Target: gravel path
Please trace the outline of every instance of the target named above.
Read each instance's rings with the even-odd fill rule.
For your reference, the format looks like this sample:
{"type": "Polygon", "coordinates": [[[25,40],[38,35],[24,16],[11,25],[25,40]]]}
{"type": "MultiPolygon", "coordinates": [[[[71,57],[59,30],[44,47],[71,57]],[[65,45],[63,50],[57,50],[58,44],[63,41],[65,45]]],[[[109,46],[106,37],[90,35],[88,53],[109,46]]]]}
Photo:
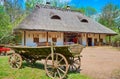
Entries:
{"type": "Polygon", "coordinates": [[[82,59],[81,74],[85,74],[94,78],[95,79],[111,79],[111,74],[114,70],[119,69],[120,69],[120,51],[115,49],[111,47],[87,47],[83,49],[82,54],[83,55],[82,59]]]}

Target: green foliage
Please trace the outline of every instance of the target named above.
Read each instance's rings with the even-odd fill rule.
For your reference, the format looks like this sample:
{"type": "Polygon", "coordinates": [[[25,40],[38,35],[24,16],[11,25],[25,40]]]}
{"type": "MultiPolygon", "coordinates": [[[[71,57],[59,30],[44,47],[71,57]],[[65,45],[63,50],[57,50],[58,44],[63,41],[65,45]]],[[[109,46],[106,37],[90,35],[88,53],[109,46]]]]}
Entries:
{"type": "Polygon", "coordinates": [[[4,13],[4,7],[2,6],[0,6],[0,13],[4,13]]]}
{"type": "MultiPolygon", "coordinates": [[[[23,68],[21,69],[14,69],[10,68],[8,61],[8,57],[6,56],[7,57],[2,57],[1,55],[0,60],[0,79],[52,79],[47,76],[46,75],[44,68],[44,65],[39,63],[37,63],[33,65],[31,65],[25,62],[23,62],[23,68]]],[[[84,75],[82,75],[78,73],[70,73],[69,72],[68,77],[67,79],[93,79],[84,75]]]]}
{"type": "Polygon", "coordinates": [[[43,0],[28,0],[26,3],[26,12],[28,13],[32,11],[36,5],[37,4],[42,4],[43,2],[43,0]]]}
{"type": "Polygon", "coordinates": [[[90,17],[92,15],[96,14],[97,12],[95,8],[91,7],[90,6],[86,7],[77,8],[73,6],[71,6],[71,10],[79,12],[86,15],[90,17]]]}
{"type": "Polygon", "coordinates": [[[119,23],[114,20],[119,16],[120,16],[120,12],[119,14],[120,11],[120,8],[116,5],[111,3],[109,3],[103,7],[101,17],[100,15],[99,21],[100,23],[108,27],[109,28],[113,29],[114,31],[117,27],[117,23],[119,23]]]}
{"type": "Polygon", "coordinates": [[[18,39],[18,37],[16,38],[16,37],[12,35],[13,28],[19,24],[25,16],[25,13],[22,11],[20,6],[19,6],[17,1],[19,0],[15,0],[14,4],[13,2],[12,4],[11,1],[6,0],[4,6],[0,6],[0,43],[2,43],[6,44],[11,42],[15,42],[14,41],[13,39],[18,39]]]}
{"type": "Polygon", "coordinates": [[[9,36],[10,36],[12,29],[11,23],[10,22],[10,18],[7,14],[3,13],[1,14],[0,12],[0,43],[6,43],[7,42],[6,39],[10,40],[9,36]]]}
{"type": "Polygon", "coordinates": [[[113,39],[112,38],[113,46],[120,46],[120,34],[118,35],[116,35],[113,39]]]}
{"type": "Polygon", "coordinates": [[[57,7],[58,5],[58,0],[52,0],[51,3],[52,6],[57,7]]]}
{"type": "Polygon", "coordinates": [[[10,22],[13,22],[11,23],[15,22],[15,20],[21,16],[23,13],[24,15],[24,13],[21,7],[18,3],[18,0],[14,0],[13,4],[11,1],[7,0],[6,0],[4,4],[5,9],[5,13],[7,13],[8,14],[10,18],[10,22]]]}
{"type": "Polygon", "coordinates": [[[85,12],[87,16],[90,16],[96,14],[97,12],[95,8],[89,6],[87,7],[86,8],[85,12]]]}
{"type": "Polygon", "coordinates": [[[71,6],[71,10],[79,12],[83,14],[86,14],[86,9],[84,8],[85,7],[77,8],[73,6],[71,6]]]}

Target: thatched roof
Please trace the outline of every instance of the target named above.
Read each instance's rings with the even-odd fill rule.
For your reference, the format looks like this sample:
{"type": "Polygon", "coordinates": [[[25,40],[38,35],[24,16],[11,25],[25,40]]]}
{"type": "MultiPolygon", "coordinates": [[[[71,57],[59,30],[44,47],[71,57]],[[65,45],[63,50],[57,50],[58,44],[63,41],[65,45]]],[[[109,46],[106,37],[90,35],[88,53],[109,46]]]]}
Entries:
{"type": "Polygon", "coordinates": [[[40,7],[36,7],[33,12],[22,21],[16,29],[25,30],[36,30],[49,31],[53,31],[70,32],[77,32],[94,33],[100,33],[111,34],[115,34],[117,33],[113,31],[108,28],[107,28],[99,23],[96,22],[82,14],[81,13],[68,10],[64,10],[60,9],[47,6],[38,6],[40,7]],[[55,18],[57,19],[54,19],[55,18]]]}

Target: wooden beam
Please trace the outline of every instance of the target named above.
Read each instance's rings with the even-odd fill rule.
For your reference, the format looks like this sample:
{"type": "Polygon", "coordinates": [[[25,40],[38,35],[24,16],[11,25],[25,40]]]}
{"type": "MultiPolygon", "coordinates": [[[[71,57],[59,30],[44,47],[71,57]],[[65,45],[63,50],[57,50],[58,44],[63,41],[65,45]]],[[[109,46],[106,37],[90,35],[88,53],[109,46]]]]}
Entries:
{"type": "Polygon", "coordinates": [[[24,31],[24,46],[26,46],[26,31],[24,31]]]}

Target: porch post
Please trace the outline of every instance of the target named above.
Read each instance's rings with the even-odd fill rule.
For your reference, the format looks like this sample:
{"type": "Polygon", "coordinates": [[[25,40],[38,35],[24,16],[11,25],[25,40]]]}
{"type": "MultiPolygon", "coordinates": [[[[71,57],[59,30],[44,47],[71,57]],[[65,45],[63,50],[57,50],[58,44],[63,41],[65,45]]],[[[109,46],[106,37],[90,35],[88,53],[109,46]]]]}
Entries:
{"type": "Polygon", "coordinates": [[[77,44],[79,44],[79,38],[78,40],[79,36],[79,33],[77,33],[77,44]]]}
{"type": "Polygon", "coordinates": [[[109,34],[109,45],[111,45],[111,36],[109,34]]]}
{"type": "Polygon", "coordinates": [[[26,46],[26,31],[24,31],[24,46],[26,46]]]}
{"type": "Polygon", "coordinates": [[[88,46],[88,33],[86,33],[86,46],[88,46]]]}
{"type": "Polygon", "coordinates": [[[48,32],[45,34],[47,34],[46,37],[46,46],[48,46],[48,32]]]}
{"type": "Polygon", "coordinates": [[[100,45],[100,33],[99,35],[99,47],[100,45]]]}

